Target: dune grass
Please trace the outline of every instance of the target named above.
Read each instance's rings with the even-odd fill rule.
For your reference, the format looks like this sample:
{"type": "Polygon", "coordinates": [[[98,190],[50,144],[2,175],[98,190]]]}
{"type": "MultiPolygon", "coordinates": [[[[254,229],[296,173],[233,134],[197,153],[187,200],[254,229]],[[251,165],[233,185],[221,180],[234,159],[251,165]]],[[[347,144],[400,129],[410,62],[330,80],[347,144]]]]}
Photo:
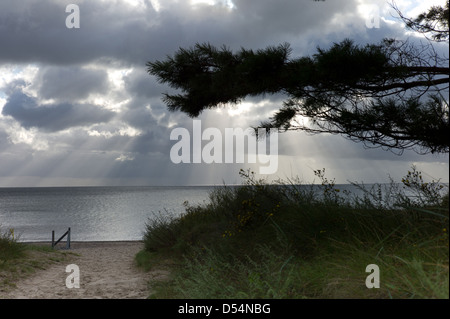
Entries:
{"type": "Polygon", "coordinates": [[[356,197],[337,189],[333,181],[326,178],[323,170],[314,171],[322,182],[320,190],[299,186],[297,181],[281,181],[275,185],[256,180],[252,172],[240,171],[245,183],[239,187],[222,187],[211,193],[209,203],[197,206],[186,205],[186,213],[174,219],[163,213],[149,220],[144,238],[145,250],[140,253],[140,264],[149,268],[158,261],[171,259],[171,281],[152,284],[153,298],[401,298],[448,298],[449,285],[448,256],[448,195],[441,196],[443,186],[438,182],[424,183],[419,172],[413,168],[400,184],[379,185],[356,197]],[[371,274],[365,270],[368,264],[376,264],[380,271],[380,288],[366,288],[366,278],[371,274]]]}

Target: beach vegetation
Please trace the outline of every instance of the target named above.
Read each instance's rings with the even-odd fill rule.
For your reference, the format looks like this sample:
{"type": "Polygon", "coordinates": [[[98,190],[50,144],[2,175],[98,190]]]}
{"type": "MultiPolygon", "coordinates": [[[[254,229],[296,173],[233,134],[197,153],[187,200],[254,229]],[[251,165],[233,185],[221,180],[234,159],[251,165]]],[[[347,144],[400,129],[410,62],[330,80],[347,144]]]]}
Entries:
{"type": "Polygon", "coordinates": [[[68,260],[71,253],[52,249],[51,246],[27,243],[20,242],[20,238],[13,229],[4,229],[0,226],[0,300],[2,297],[2,293],[6,292],[16,287],[18,280],[23,279],[33,274],[38,270],[47,268],[50,264],[59,263],[68,260]]]}
{"type": "Polygon", "coordinates": [[[448,186],[435,180],[426,183],[417,169],[413,167],[401,181],[369,186],[353,183],[360,192],[356,194],[327,178],[324,169],[314,171],[320,183],[313,185],[302,185],[297,179],[285,180],[272,183],[256,178],[254,172],[241,170],[242,185],[217,187],[210,195],[209,201],[201,205],[186,205],[185,213],[177,217],[162,213],[148,221],[144,238],[146,261],[170,259],[170,281],[151,284],[153,298],[378,298],[448,298],[449,285],[448,234],[449,209],[448,204],[448,186]],[[365,283],[367,277],[366,266],[376,264],[380,271],[380,288],[368,288],[365,283]]]}

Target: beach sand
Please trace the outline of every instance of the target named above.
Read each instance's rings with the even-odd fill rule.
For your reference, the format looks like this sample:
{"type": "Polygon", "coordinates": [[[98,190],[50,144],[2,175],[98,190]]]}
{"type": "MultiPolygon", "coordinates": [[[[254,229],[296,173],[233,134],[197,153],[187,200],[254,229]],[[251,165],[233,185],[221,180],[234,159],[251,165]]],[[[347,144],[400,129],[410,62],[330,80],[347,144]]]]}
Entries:
{"type": "MultiPolygon", "coordinates": [[[[163,280],[168,276],[168,272],[163,270],[157,270],[146,272],[136,266],[134,257],[143,247],[143,243],[136,241],[125,241],[121,242],[72,242],[70,252],[74,253],[67,262],[54,264],[46,269],[38,271],[31,276],[23,279],[16,283],[18,287],[1,296],[5,298],[16,299],[129,299],[141,299],[149,297],[149,289],[148,284],[149,280],[163,280]],[[75,274],[72,269],[66,272],[66,267],[70,264],[78,265],[79,272],[79,288],[67,288],[66,283],[66,278],[75,274]]],[[[71,279],[68,283],[75,283],[71,279]]]]}

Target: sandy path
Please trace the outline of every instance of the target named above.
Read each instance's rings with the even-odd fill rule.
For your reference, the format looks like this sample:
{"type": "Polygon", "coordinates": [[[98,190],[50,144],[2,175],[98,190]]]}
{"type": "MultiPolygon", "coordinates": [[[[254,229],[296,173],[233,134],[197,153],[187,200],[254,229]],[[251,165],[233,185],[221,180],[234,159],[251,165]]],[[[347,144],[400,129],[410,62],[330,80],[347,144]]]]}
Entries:
{"type": "Polygon", "coordinates": [[[82,242],[72,243],[70,251],[77,253],[68,262],[55,264],[44,270],[39,271],[32,276],[17,282],[17,288],[2,297],[28,299],[35,298],[46,299],[75,298],[80,299],[89,298],[114,298],[121,299],[132,298],[136,299],[147,298],[149,294],[148,281],[157,277],[163,278],[169,273],[162,271],[156,271],[146,272],[136,267],[134,260],[135,255],[144,247],[142,242],[82,242]],[[79,288],[66,288],[66,278],[73,275],[72,271],[66,273],[66,267],[70,264],[76,264],[79,269],[79,288]]]}

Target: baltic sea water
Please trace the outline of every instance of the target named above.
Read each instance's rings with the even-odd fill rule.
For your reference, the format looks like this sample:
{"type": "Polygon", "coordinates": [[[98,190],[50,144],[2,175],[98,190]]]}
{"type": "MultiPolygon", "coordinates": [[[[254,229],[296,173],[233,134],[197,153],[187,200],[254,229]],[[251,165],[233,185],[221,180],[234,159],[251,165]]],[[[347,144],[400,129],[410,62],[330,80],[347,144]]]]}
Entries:
{"type": "Polygon", "coordinates": [[[37,241],[51,241],[51,234],[54,229],[56,240],[71,227],[71,241],[104,241],[127,240],[142,240],[146,223],[157,214],[165,214],[176,216],[182,214],[185,210],[183,204],[186,200],[191,204],[199,204],[208,200],[209,194],[213,187],[201,186],[195,187],[47,187],[25,188],[0,188],[0,233],[14,229],[14,236],[20,241],[26,242],[37,241]]]}
{"type": "MultiPolygon", "coordinates": [[[[113,241],[142,240],[145,232],[147,222],[156,216],[162,216],[177,217],[184,213],[186,200],[190,205],[200,204],[209,202],[209,195],[217,186],[184,186],[166,187],[148,186],[136,187],[46,187],[24,188],[0,188],[0,232],[4,233],[13,228],[15,238],[22,242],[51,241],[53,230],[57,239],[71,227],[71,241],[113,241]]],[[[362,194],[360,189],[351,184],[339,184],[338,189],[349,191],[354,195],[362,194]]],[[[323,192],[318,185],[316,189],[319,193],[323,192]]],[[[304,184],[299,187],[310,187],[304,184]]]]}

